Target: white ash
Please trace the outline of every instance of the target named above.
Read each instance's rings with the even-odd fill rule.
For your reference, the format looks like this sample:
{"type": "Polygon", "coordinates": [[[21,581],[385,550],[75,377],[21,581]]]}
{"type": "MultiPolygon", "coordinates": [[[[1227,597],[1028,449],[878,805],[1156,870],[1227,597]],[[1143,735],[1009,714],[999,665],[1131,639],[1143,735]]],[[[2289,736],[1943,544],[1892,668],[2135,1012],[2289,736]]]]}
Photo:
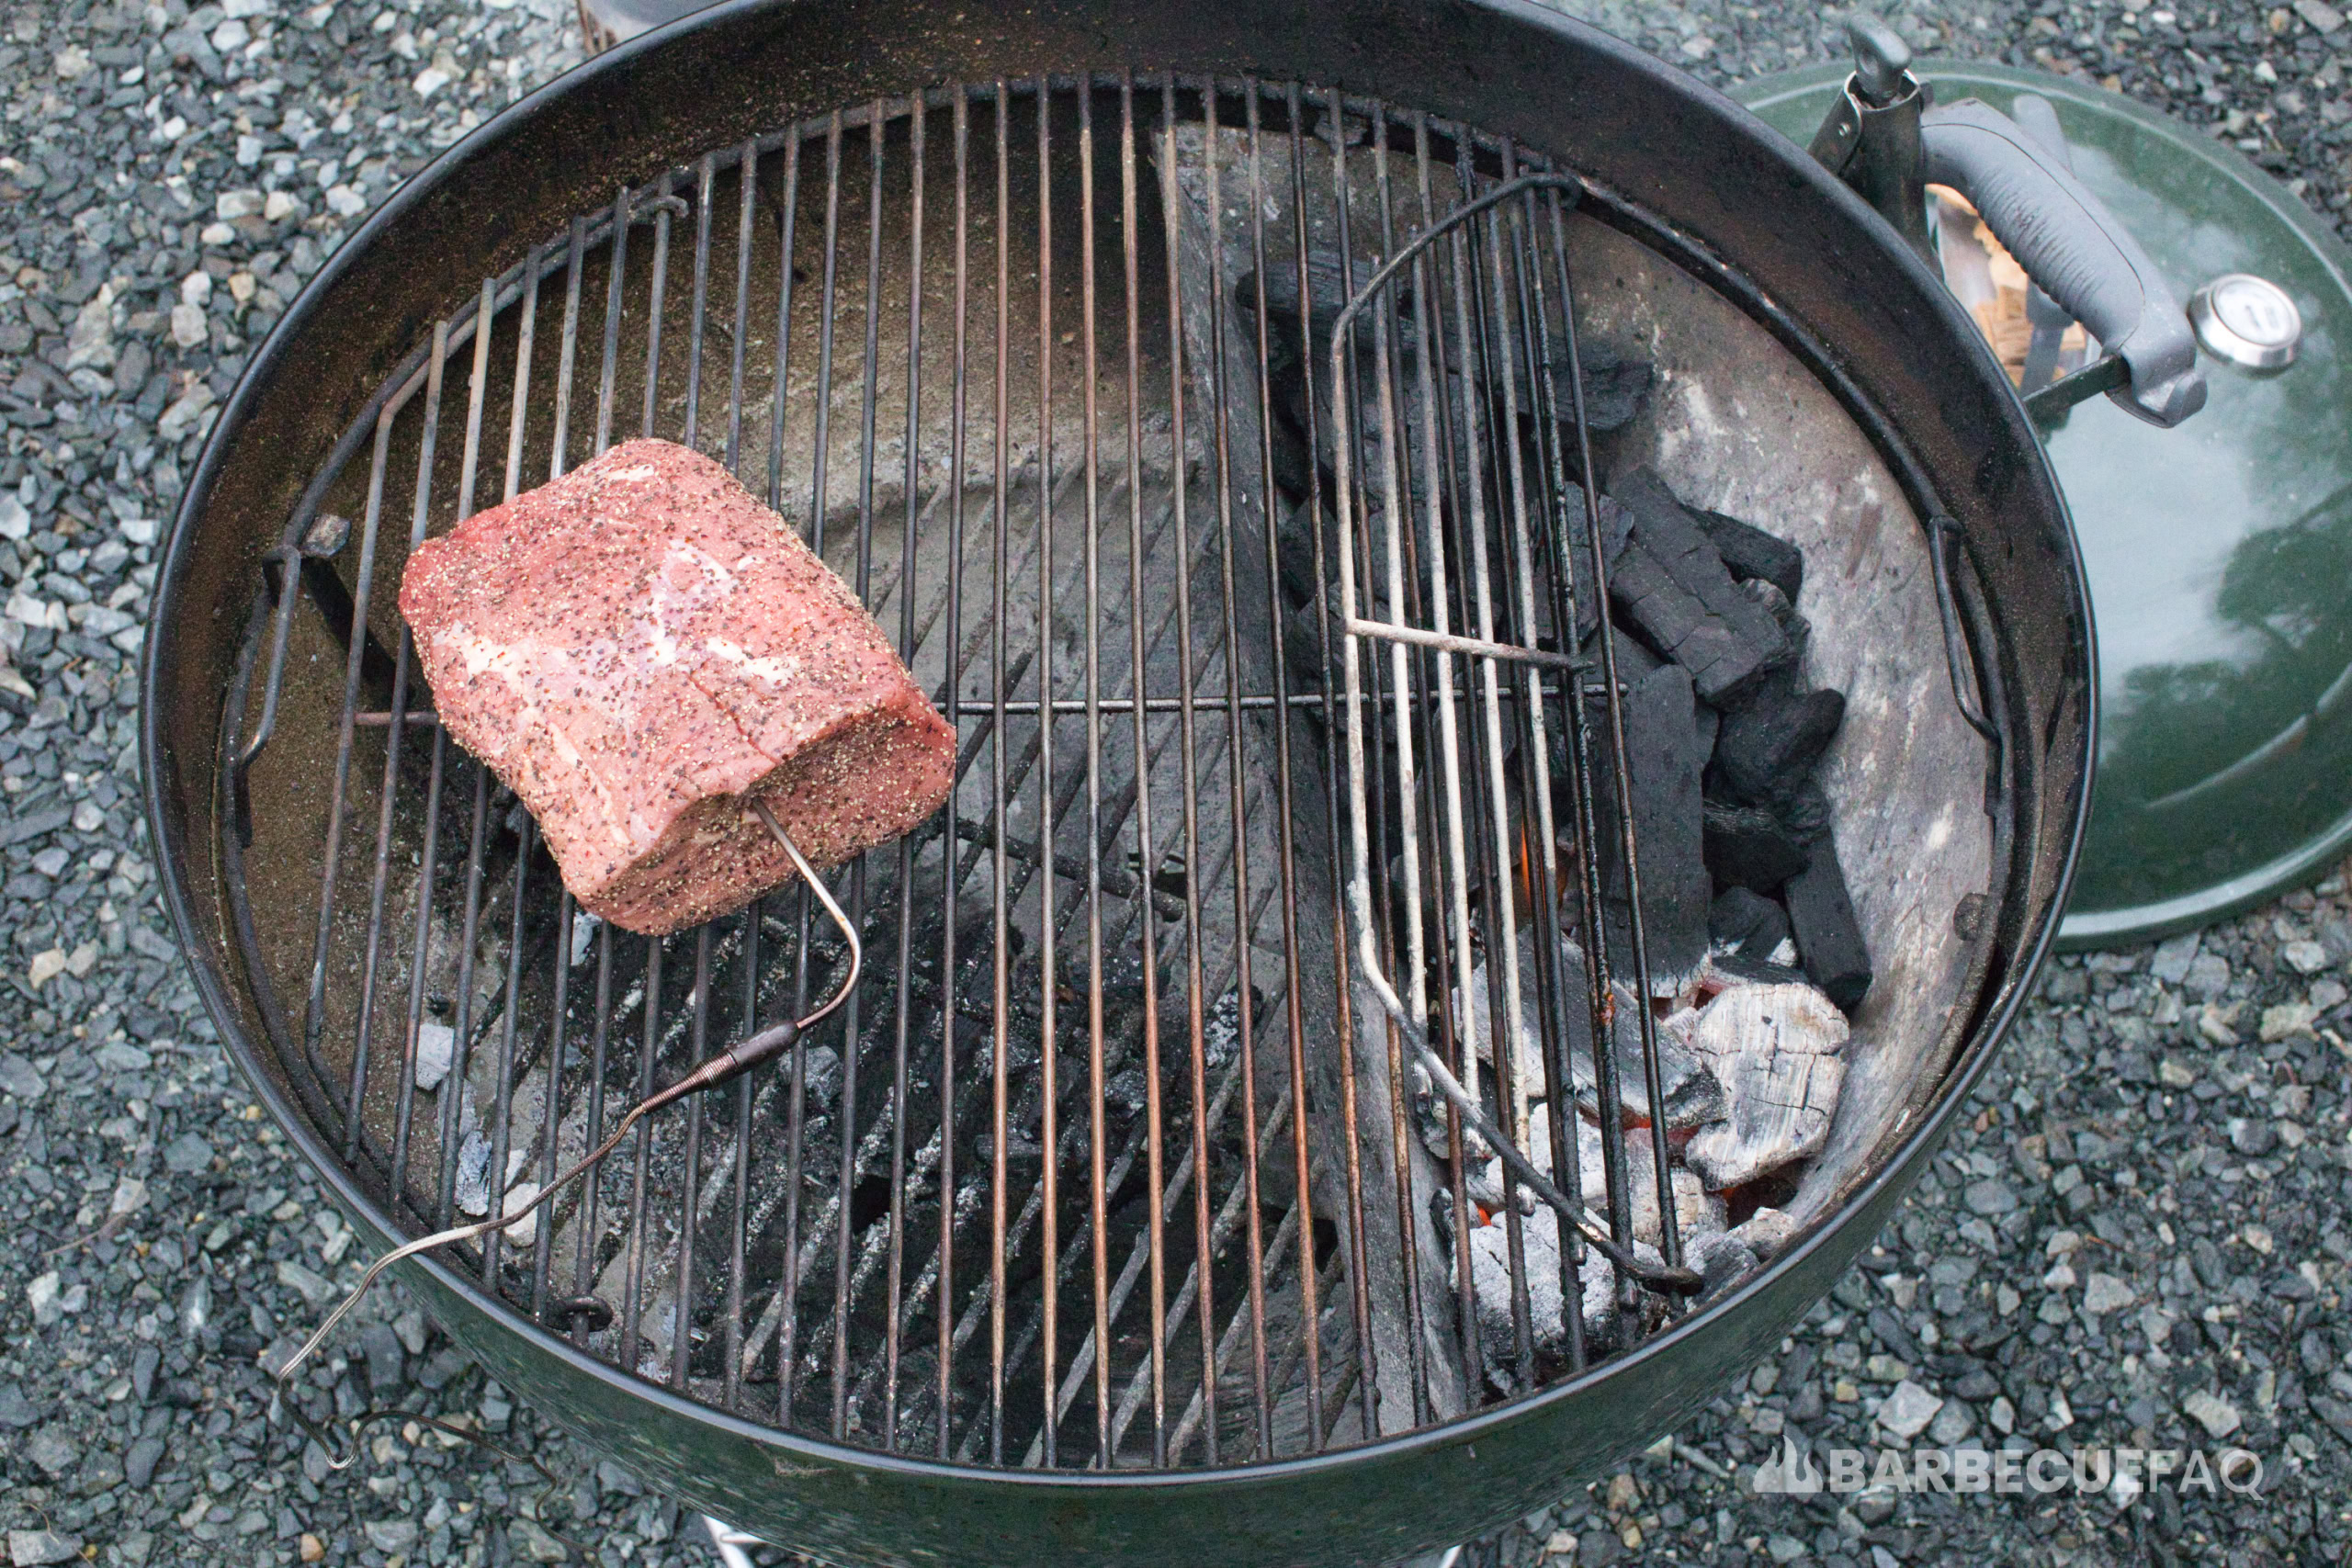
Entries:
{"type": "Polygon", "coordinates": [[[465,1214],[480,1217],[487,1214],[490,1196],[488,1176],[492,1152],[490,1140],[479,1131],[468,1131],[460,1145],[454,1187],[454,1199],[457,1208],[465,1214]]]}
{"type": "Polygon", "coordinates": [[[424,1021],[418,1025],[414,1060],[414,1083],[418,1089],[429,1091],[437,1089],[450,1072],[454,1060],[456,1033],[449,1025],[424,1021]]]}
{"type": "Polygon", "coordinates": [[[1725,1120],[1701,1129],[1686,1145],[1686,1160],[1716,1190],[1744,1183],[1818,1152],[1826,1140],[1846,1066],[1838,1053],[1849,1036],[1846,1017],[1826,997],[1807,985],[1781,984],[1735,987],[1719,994],[1699,1014],[1690,1038],[1725,1088],[1729,1108],[1725,1120]]]}
{"type": "MultiPolygon", "coordinates": [[[[1797,1230],[1792,1215],[1768,1205],[1729,1229],[1723,1191],[1816,1154],[1826,1138],[1842,1079],[1848,1021],[1827,998],[1808,985],[1737,982],[1698,1007],[1681,1009],[1656,1025],[1670,1129],[1690,1135],[1669,1150],[1668,1186],[1682,1255],[1706,1281],[1702,1301],[1732,1290],[1788,1245],[1797,1230]]],[[[1565,1353],[1557,1215],[1516,1183],[1507,1201],[1503,1163],[1493,1156],[1476,1162],[1464,1186],[1476,1209],[1467,1245],[1483,1351],[1499,1383],[1517,1356],[1506,1209],[1516,1207],[1532,1332],[1539,1355],[1565,1353]]],[[[1636,1254],[1657,1258],[1665,1246],[1637,1026],[1625,1027],[1630,993],[1621,1006],[1617,1045],[1624,1102],[1624,1174],[1636,1254]]],[[[1605,1225],[1610,1209],[1600,1113],[1589,1048],[1577,1059],[1577,1194],[1605,1225]]],[[[1578,1279],[1587,1337],[1604,1343],[1615,1329],[1614,1268],[1589,1250],[1578,1279]]],[[[1521,1145],[1539,1170],[1552,1171],[1551,1114],[1538,1081],[1521,1145]]],[[[1538,1035],[1523,992],[1519,1045],[1528,1056],[1538,1035]]],[[[1465,989],[1471,1009],[1484,1010],[1483,966],[1465,989]]],[[[1424,1136],[1442,1129],[1437,1108],[1424,1136]]]]}
{"type": "MultiPolygon", "coordinates": [[[[1690,1019],[1679,1014],[1658,1022],[1655,1029],[1667,1125],[1678,1131],[1694,1128],[1726,1113],[1723,1090],[1706,1064],[1690,1050],[1687,1038],[1690,1019]]],[[[1518,1028],[1510,1053],[1512,1072],[1524,1103],[1544,1100],[1550,1091],[1544,1068],[1532,932],[1522,931],[1517,943],[1518,1028]]],[[[1579,1101],[1589,1117],[1600,1114],[1584,954],[1577,943],[1563,940],[1559,973],[1566,987],[1563,1024],[1569,1042],[1571,1069],[1579,1101]]],[[[1641,1027],[1641,1003],[1633,989],[1612,980],[1612,1044],[1620,1102],[1629,1122],[1651,1121],[1641,1027]]],[[[1488,963],[1482,961],[1472,968],[1468,985],[1455,990],[1456,1015],[1463,1034],[1475,1042],[1479,1062],[1493,1067],[1496,1016],[1487,984],[1488,963]]]]}
{"type": "MultiPolygon", "coordinates": [[[[1481,1346],[1491,1373],[1514,1365],[1517,1353],[1508,1229],[1496,1223],[1472,1231],[1469,1248],[1481,1346]]],[[[1521,1226],[1521,1253],[1528,1296],[1530,1331],[1536,1354],[1553,1359],[1566,1352],[1557,1216],[1548,1208],[1527,1219],[1521,1226]]],[[[1577,1275],[1581,1319],[1588,1342],[1612,1339],[1617,1269],[1602,1254],[1587,1247],[1577,1275]]],[[[1634,1251],[1645,1263],[1663,1261],[1654,1247],[1638,1242],[1634,1251]]]]}
{"type": "MultiPolygon", "coordinates": [[[[1634,1239],[1652,1246],[1662,1246],[1654,1151],[1645,1133],[1628,1133],[1623,1142],[1634,1239]]],[[[1679,1162],[1669,1163],[1668,1173],[1678,1234],[1687,1245],[1693,1236],[1723,1231],[1725,1225],[1723,1201],[1706,1189],[1697,1175],[1679,1162]]],[[[1610,1213],[1602,1130],[1577,1116],[1577,1196],[1604,1224],[1610,1213]]],[[[1539,1114],[1522,1146],[1536,1168],[1548,1173],[1553,1168],[1549,1114],[1539,1114]]],[[[1505,1171],[1499,1157],[1490,1160],[1465,1187],[1474,1198],[1491,1193],[1498,1199],[1489,1208],[1499,1208],[1505,1171]]],[[[1522,1188],[1517,1194],[1523,1213],[1537,1207],[1522,1188]]]]}
{"type": "Polygon", "coordinates": [[[1744,1244],[1760,1258],[1768,1259],[1776,1255],[1794,1237],[1798,1227],[1792,1216],[1779,1208],[1767,1205],[1758,1208],[1745,1221],[1725,1234],[1744,1244]]]}

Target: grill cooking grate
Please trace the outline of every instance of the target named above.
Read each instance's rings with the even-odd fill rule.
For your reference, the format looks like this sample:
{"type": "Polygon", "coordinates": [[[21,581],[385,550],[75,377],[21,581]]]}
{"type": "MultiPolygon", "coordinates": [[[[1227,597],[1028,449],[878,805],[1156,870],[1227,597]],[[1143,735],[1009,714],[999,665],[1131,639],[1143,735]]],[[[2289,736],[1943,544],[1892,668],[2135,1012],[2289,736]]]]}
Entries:
{"type": "MultiPolygon", "coordinates": [[[[470,1258],[482,1283],[604,1359],[745,1416],[870,1447],[985,1465],[1172,1467],[1285,1458],[1411,1428],[1555,1380],[1653,1328],[1667,1308],[1621,1275],[1611,1345],[1588,1345],[1577,1303],[1598,1253],[1564,1248],[1565,1349],[1537,1354],[1518,1174],[1502,1172],[1515,1356],[1482,1348],[1465,1224],[1481,1134],[1414,1057],[1419,1034],[1511,1143],[1549,1115],[1556,1186],[1577,1195],[1566,1060],[1547,1046],[1541,1109],[1517,1085],[1521,991],[1557,1043],[1569,1008],[1604,1014],[1611,964],[1646,996],[1639,929],[1520,974],[1509,933],[1532,921],[1555,956],[1564,919],[1597,931],[1604,865],[1633,836],[1594,772],[1623,766],[1612,676],[1555,651],[1594,591],[1569,565],[1589,499],[1565,224],[1576,193],[1509,144],[1375,102],[1297,86],[1135,78],[954,87],[805,122],[622,192],[436,324],[314,479],[266,568],[227,723],[235,832],[223,848],[240,936],[286,1076],[348,1162],[418,1234],[526,1200],[652,1089],[840,984],[845,950],[802,889],[665,941],[617,933],[576,908],[514,798],[437,728],[391,597],[415,542],[637,432],[701,446],[786,515],[860,592],[961,738],[951,807],[832,877],[867,954],[861,983],[789,1063],[642,1123],[595,1175],[470,1258]],[[1445,1004],[1481,955],[1500,955],[1492,1020],[1445,1004]],[[1304,471],[1276,431],[1303,399],[1304,471]],[[1353,258],[1336,295],[1314,275],[1323,254],[1353,258]],[[1348,916],[1349,866],[1363,872],[1363,921],[1348,916]]],[[[1636,1183],[1650,1183],[1677,1263],[1663,1138],[1600,1118],[1608,1190],[1586,1200],[1629,1247],[1636,1183]]],[[[1616,1103],[1613,1052],[1594,1053],[1603,1104],[1616,1103]]]]}

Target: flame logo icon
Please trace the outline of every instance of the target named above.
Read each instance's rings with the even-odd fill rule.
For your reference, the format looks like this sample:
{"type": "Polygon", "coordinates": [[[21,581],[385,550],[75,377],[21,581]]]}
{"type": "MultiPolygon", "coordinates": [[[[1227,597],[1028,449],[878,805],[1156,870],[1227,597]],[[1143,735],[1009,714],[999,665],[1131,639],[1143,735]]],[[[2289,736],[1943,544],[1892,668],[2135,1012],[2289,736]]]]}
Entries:
{"type": "Polygon", "coordinates": [[[1753,1481],[1753,1489],[1758,1495],[1819,1495],[1826,1489],[1823,1475],[1809,1455],[1800,1452],[1792,1439],[1785,1437],[1780,1453],[1758,1467],[1753,1481]]]}

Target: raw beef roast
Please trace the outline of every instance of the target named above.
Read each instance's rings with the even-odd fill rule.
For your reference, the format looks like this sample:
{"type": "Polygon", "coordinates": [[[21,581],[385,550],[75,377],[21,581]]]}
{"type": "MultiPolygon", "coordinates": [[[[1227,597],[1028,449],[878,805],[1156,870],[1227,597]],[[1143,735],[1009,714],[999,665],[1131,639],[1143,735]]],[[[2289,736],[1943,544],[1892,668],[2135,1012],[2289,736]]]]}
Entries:
{"type": "Polygon", "coordinates": [[[827,867],[910,829],[951,794],[956,737],[916,686],[882,631],[845,583],[718,464],[676,444],[641,439],[621,445],[563,478],[463,521],[410,558],[399,596],[442,723],[460,744],[488,763],[536,818],[569,887],[585,908],[630,931],[662,935],[727,912],[794,875],[789,860],[747,803],[762,798],[814,865],[827,867]]]}

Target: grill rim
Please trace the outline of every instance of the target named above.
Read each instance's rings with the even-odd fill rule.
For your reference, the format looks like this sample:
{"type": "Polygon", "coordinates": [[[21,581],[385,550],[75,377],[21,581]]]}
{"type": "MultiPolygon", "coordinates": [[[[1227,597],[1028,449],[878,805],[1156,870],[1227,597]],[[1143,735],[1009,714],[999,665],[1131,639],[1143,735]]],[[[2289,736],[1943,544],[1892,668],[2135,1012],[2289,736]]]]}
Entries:
{"type": "MultiPolygon", "coordinates": [[[[628,1394],[673,1420],[770,1450],[782,1474],[787,1454],[816,1475],[894,1476],[998,1496],[1009,1486],[1196,1498],[1202,1486],[1245,1490],[1327,1472],[1357,1479],[1367,1498],[1385,1470],[1510,1429],[1534,1432],[1623,1371],[1622,1391],[1668,1357],[1687,1371],[1726,1372],[1784,1326],[1764,1298],[1780,1298],[1791,1317],[1871,1234],[1858,1225],[1892,1209],[1984,1072],[2054,941],[2086,818],[2096,743],[2095,641],[2071,519],[2007,382],[1973,333],[1953,332],[2009,432],[2021,471],[1979,480],[1976,506],[2044,507],[2072,589],[2073,625],[2058,634],[2070,653],[2046,720],[2016,744],[2030,693],[2010,619],[1994,625],[1997,712],[2005,733],[2010,819],[1996,848],[2001,918],[1979,949],[2015,955],[1977,978],[1916,1100],[1928,1112],[1906,1133],[1889,1132],[1876,1170],[1849,1188],[1835,1215],[1736,1291],[1625,1353],[1530,1394],[1434,1426],[1322,1453],[1214,1469],[1082,1472],[987,1469],[895,1454],[762,1425],[647,1382],[576,1348],[436,1258],[417,1259],[409,1282],[488,1328],[469,1348],[517,1388],[548,1386],[514,1351],[525,1348],[605,1395],[628,1394]],[[2045,799],[2041,781],[2052,758],[2077,760],[2071,790],[2045,799]]],[[[627,43],[519,101],[442,153],[347,238],[254,354],[206,441],[167,538],[141,668],[141,734],[146,802],[164,901],[206,1008],[245,1079],[343,1210],[373,1235],[396,1235],[266,1062],[267,1052],[244,1025],[257,1004],[240,989],[217,846],[190,825],[218,833],[226,813],[217,719],[182,655],[199,579],[252,571],[259,563],[195,547],[224,471],[292,351],[340,301],[329,299],[370,260],[379,242],[491,153],[544,130],[559,107],[571,118],[593,88],[624,85],[650,57],[690,33],[720,34],[774,12],[810,9],[791,0],[735,1],[627,43]],[[213,721],[187,723],[191,701],[213,721]]],[[[1461,17],[1529,32],[1713,118],[1697,131],[1736,140],[1857,225],[1917,301],[1949,318],[1958,308],[1873,212],[1793,147],[1721,96],[1596,29],[1519,0],[1469,0],[1461,17]]],[[[1608,217],[1653,222],[1628,230],[1717,289],[1792,349],[1864,430],[1916,506],[1931,494],[1922,463],[1857,383],[1800,322],[1705,244],[1562,157],[1605,202],[1608,217]]],[[[208,606],[215,636],[233,647],[242,599],[223,596],[208,606]]],[[[1655,1420],[1690,1402],[1677,1376],[1641,1402],[1655,1420]]],[[[396,344],[421,341],[421,322],[386,322],[375,335],[396,344]]],[[[1503,1517],[1521,1510],[1504,1502],[1455,1509],[1462,1517],[1503,1517]]],[[[1439,1518],[1440,1472],[1418,1470],[1432,1500],[1419,1512],[1439,1518]]],[[[1385,92],[1336,70],[1320,78],[1351,91],[1385,92]]],[[[1387,14],[1389,25],[1410,26],[1408,11],[1387,14]]],[[[657,167],[669,154],[639,152],[657,167]]]]}

